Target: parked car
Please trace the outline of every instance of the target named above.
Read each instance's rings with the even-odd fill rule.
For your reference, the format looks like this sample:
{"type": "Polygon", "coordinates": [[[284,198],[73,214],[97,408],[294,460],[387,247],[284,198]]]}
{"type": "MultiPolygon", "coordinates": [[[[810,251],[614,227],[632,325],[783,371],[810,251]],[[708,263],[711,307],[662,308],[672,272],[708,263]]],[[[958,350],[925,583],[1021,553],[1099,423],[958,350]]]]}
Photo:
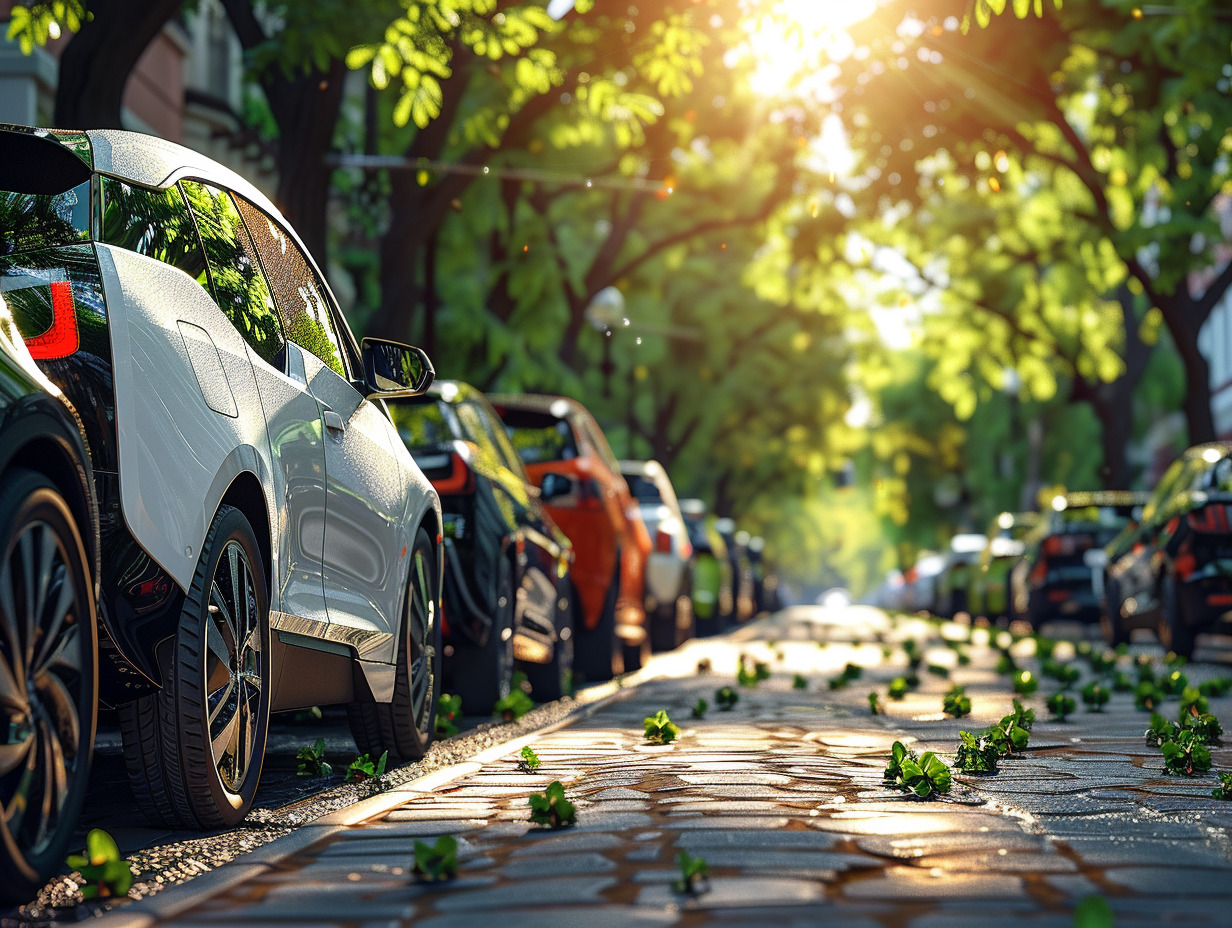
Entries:
{"type": "Polygon", "coordinates": [[[1009,619],[1009,578],[1012,567],[1025,552],[1023,540],[1038,520],[1038,514],[1031,512],[1012,513],[1003,511],[986,532],[988,542],[981,554],[978,569],[974,572],[970,590],[969,612],[974,616],[982,616],[993,622],[1009,619]]]}
{"type": "Polygon", "coordinates": [[[946,558],[944,554],[928,551],[920,553],[915,562],[903,575],[902,608],[909,612],[933,612],[937,609],[938,595],[938,578],[946,566],[946,558]]]}
{"type": "Polygon", "coordinates": [[[733,611],[729,618],[732,623],[746,623],[755,613],[753,566],[749,557],[748,548],[751,537],[748,532],[738,529],[734,520],[728,517],[719,517],[714,522],[714,528],[723,539],[728,554],[731,570],[731,598],[733,611]]]}
{"type": "Polygon", "coordinates": [[[638,670],[651,651],[643,600],[645,563],[651,548],[651,540],[609,445],[598,424],[582,404],[564,397],[533,395],[495,395],[490,397],[550,514],[574,544],[573,580],[582,609],[575,616],[574,667],[587,682],[608,678],[615,672],[638,670]]]}
{"type": "Polygon", "coordinates": [[[91,761],[97,709],[97,640],[96,619],[98,528],[93,476],[79,419],[62,394],[38,369],[0,296],[0,605],[0,667],[0,740],[0,905],[28,901],[64,860],[65,851],[80,814],[91,761]]]}
{"type": "Polygon", "coordinates": [[[950,619],[960,613],[969,613],[971,587],[982,553],[989,542],[985,535],[973,533],[960,533],[951,539],[943,570],[937,579],[936,614],[950,619]]]}
{"type": "Polygon", "coordinates": [[[691,592],[692,547],[674,490],[666,470],[656,461],[619,461],[621,470],[654,544],[645,568],[645,605],[652,649],[656,651],[670,650],[692,637],[695,631],[691,592]]]}
{"type": "Polygon", "coordinates": [[[369,338],[357,344],[314,262],[272,204],[245,180],[197,153],[152,137],[121,131],[70,132],[0,127],[0,287],[42,371],[61,389],[83,420],[100,512],[100,611],[108,643],[99,677],[101,701],[118,707],[125,757],[138,805],[156,821],[198,828],[230,827],[245,816],[258,784],[271,711],[345,703],[359,750],[397,762],[423,755],[433,738],[439,669],[440,508],[435,493],[399,439],[380,399],[422,392],[434,377],[428,358],[416,348],[369,338]]]}
{"type": "Polygon", "coordinates": [[[466,714],[486,714],[497,700],[509,694],[515,662],[526,672],[536,700],[555,700],[570,691],[573,661],[571,542],[549,515],[496,413],[479,390],[459,381],[438,381],[422,396],[389,402],[393,421],[420,468],[437,489],[443,510],[445,558],[443,628],[445,689],[460,696],[466,714]]]}
{"type": "Polygon", "coordinates": [[[1101,620],[1105,636],[1112,645],[1126,642],[1134,628],[1154,629],[1165,647],[1187,657],[1192,655],[1197,635],[1221,627],[1232,617],[1232,456],[1232,443],[1211,443],[1190,448],[1168,468],[1142,508],[1141,521],[1128,527],[1105,548],[1105,609],[1101,620]]]}
{"type": "Polygon", "coordinates": [[[1090,552],[1101,549],[1136,517],[1135,511],[1147,500],[1146,494],[1115,491],[1067,493],[1054,498],[1049,511],[1042,513],[1037,524],[1024,540],[1024,553],[1010,572],[1011,617],[1027,621],[1036,630],[1047,620],[1061,618],[1094,623],[1100,618],[1100,603],[1096,590],[1090,552]]]}
{"type": "Polygon", "coordinates": [[[731,561],[723,537],[714,527],[714,520],[708,518],[705,501],[690,498],[678,501],[693,550],[692,605],[696,634],[706,636],[719,633],[734,621],[734,605],[731,561]]]}

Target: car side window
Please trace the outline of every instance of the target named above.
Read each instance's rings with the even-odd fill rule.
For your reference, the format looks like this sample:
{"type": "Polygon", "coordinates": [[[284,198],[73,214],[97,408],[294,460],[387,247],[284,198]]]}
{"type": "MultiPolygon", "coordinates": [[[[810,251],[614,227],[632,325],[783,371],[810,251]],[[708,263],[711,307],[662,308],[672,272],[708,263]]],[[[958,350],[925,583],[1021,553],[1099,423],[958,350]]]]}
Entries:
{"type": "Polygon", "coordinates": [[[342,343],[330,313],[330,303],[307,258],[303,255],[294,241],[273,219],[242,197],[236,196],[236,201],[255,243],[270,284],[288,338],[316,356],[343,378],[348,377],[343,358],[342,343]]]}
{"type": "Polygon", "coordinates": [[[224,190],[194,181],[181,181],[180,185],[193,213],[205,252],[215,299],[221,310],[257,355],[279,370],[285,370],[285,342],[272,297],[254,247],[230,194],[224,190]]]}
{"type": "Polygon", "coordinates": [[[102,177],[101,241],[155,259],[182,270],[208,290],[209,282],[205,257],[192,216],[178,187],[159,190],[134,185],[108,177],[102,177]]]}

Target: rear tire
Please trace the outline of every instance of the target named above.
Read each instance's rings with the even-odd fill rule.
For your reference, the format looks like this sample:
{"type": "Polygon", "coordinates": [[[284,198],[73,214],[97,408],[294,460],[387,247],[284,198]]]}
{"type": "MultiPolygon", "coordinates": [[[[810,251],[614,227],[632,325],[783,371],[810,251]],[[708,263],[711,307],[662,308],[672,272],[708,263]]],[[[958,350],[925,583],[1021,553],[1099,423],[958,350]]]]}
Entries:
{"type": "Polygon", "coordinates": [[[422,758],[430,746],[434,736],[440,675],[441,645],[439,575],[435,548],[426,530],[421,526],[415,536],[408,579],[408,591],[397,653],[397,669],[393,700],[389,703],[354,703],[348,706],[348,720],[359,750],[375,759],[388,750],[390,765],[422,758]]]}
{"type": "Polygon", "coordinates": [[[620,560],[618,556],[610,587],[600,615],[599,624],[593,630],[578,626],[575,613],[575,652],[574,665],[576,673],[586,682],[600,682],[610,679],[613,674],[613,661],[617,644],[615,632],[616,613],[620,579],[620,560]]]}
{"type": "Polygon", "coordinates": [[[89,771],[97,709],[97,652],[93,588],[84,544],[66,501],[50,481],[33,471],[15,470],[6,475],[0,499],[0,629],[0,669],[17,686],[0,701],[0,729],[5,735],[5,754],[0,761],[0,903],[15,904],[31,900],[48,877],[63,864],[66,848],[80,815],[89,771]],[[32,615],[22,608],[29,596],[36,608],[32,615]],[[26,631],[35,631],[35,641],[26,640],[26,631]]]}
{"type": "Polygon", "coordinates": [[[455,645],[454,654],[450,659],[452,692],[461,698],[463,715],[485,716],[491,713],[495,704],[510,692],[513,669],[513,632],[515,601],[512,564],[502,556],[499,563],[492,623],[486,643],[481,647],[462,642],[455,645]]]}
{"type": "Polygon", "coordinates": [[[570,581],[568,587],[566,607],[557,609],[557,636],[551,661],[541,664],[528,663],[524,666],[531,688],[531,694],[538,703],[549,702],[570,694],[573,688],[575,633],[575,619],[577,604],[577,594],[570,581]]]}
{"type": "Polygon", "coordinates": [[[1105,579],[1105,593],[1100,615],[1100,627],[1106,643],[1113,648],[1130,643],[1131,635],[1124,627],[1121,621],[1121,599],[1118,585],[1110,579],[1105,579]]]}
{"type": "Polygon", "coordinates": [[[126,762],[138,802],[150,800],[147,815],[173,827],[213,829],[233,826],[244,818],[254,798],[262,769],[270,709],[268,598],[258,541],[246,517],[236,508],[221,505],[210,525],[171,647],[171,659],[162,691],[124,707],[121,717],[126,762]]]}
{"type": "Polygon", "coordinates": [[[1181,606],[1174,579],[1166,574],[1161,583],[1161,615],[1158,626],[1158,634],[1161,642],[1164,647],[1187,659],[1191,658],[1195,647],[1197,633],[1195,629],[1185,623],[1181,613],[1181,606]]]}

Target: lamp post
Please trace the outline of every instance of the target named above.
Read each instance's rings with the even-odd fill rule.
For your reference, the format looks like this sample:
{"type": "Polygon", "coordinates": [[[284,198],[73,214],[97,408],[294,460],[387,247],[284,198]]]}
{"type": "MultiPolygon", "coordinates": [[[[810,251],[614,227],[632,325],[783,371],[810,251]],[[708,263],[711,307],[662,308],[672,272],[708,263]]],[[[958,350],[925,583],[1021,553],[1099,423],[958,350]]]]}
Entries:
{"type": "MultiPolygon", "coordinates": [[[[1012,479],[1015,474],[1015,457],[1013,451],[1013,444],[1018,435],[1018,399],[1021,388],[1021,378],[1015,368],[1004,368],[1002,390],[1007,397],[1009,410],[1008,437],[1000,456],[1000,469],[1002,478],[1010,482],[1011,490],[1013,486],[1012,479]]],[[[1018,503],[1017,494],[1011,492],[1009,509],[1015,509],[1018,503]]]]}
{"type": "Polygon", "coordinates": [[[603,397],[609,400],[611,393],[611,376],[615,369],[611,356],[611,338],[613,329],[618,325],[628,325],[628,319],[624,316],[625,302],[622,292],[614,286],[608,286],[596,293],[586,308],[584,315],[588,322],[603,335],[603,355],[600,368],[603,379],[603,397]]]}

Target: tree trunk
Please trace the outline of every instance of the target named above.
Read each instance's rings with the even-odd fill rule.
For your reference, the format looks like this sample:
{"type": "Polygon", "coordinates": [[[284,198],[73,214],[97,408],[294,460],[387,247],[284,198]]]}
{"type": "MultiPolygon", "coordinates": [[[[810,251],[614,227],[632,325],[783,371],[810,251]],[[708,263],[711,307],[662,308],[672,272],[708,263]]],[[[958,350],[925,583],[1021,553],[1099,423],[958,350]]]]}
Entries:
{"type": "Polygon", "coordinates": [[[93,15],[66,44],[60,60],[53,121],[58,127],[79,129],[98,128],[122,128],[122,103],[124,90],[131,72],[148,46],[183,5],[183,0],[90,0],[89,9],[93,15]]]}
{"type": "Polygon", "coordinates": [[[1188,430],[1187,439],[1189,446],[1216,440],[1216,433],[1211,407],[1210,375],[1208,362],[1198,348],[1198,325],[1169,326],[1173,339],[1184,365],[1186,390],[1182,406],[1188,430]]]}

